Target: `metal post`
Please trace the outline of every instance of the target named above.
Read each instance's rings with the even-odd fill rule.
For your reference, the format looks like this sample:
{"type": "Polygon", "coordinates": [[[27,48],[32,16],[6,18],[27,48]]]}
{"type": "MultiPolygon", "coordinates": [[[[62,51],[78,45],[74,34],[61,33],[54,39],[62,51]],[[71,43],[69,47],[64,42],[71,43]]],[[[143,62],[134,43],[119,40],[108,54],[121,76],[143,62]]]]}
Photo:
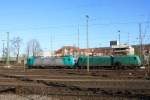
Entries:
{"type": "Polygon", "coordinates": [[[3,49],[2,53],[3,52],[2,56],[4,59],[4,49],[5,45],[4,42],[6,40],[2,40],[3,44],[3,49]]]}
{"type": "Polygon", "coordinates": [[[120,30],[118,30],[119,36],[118,34],[119,42],[119,47],[120,45],[120,30]]]}
{"type": "Polygon", "coordinates": [[[142,38],[141,27],[141,23],[139,23],[139,38],[140,50],[140,57],[142,61],[142,65],[143,64],[142,53],[143,55],[142,51],[143,52],[142,42],[142,38]]]}
{"type": "Polygon", "coordinates": [[[52,38],[52,33],[51,36],[51,42],[50,40],[51,48],[51,56],[53,56],[53,46],[52,41],[53,43],[52,38]]]}
{"type": "Polygon", "coordinates": [[[9,53],[10,55],[9,46],[9,32],[7,32],[7,54],[6,65],[9,66],[9,53]]]}
{"type": "Polygon", "coordinates": [[[79,38],[80,40],[79,35],[79,24],[78,27],[78,49],[79,47],[79,38]]]}
{"type": "Polygon", "coordinates": [[[128,33],[128,45],[130,45],[130,33],[128,33]]]}
{"type": "Polygon", "coordinates": [[[79,24],[78,26],[78,57],[80,55],[79,50],[79,44],[80,46],[79,41],[80,37],[79,36],[79,24]]]}
{"type": "Polygon", "coordinates": [[[145,68],[145,78],[149,80],[150,78],[150,68],[149,70],[150,66],[150,56],[149,52],[146,52],[144,56],[144,60],[145,68]]]}
{"type": "Polygon", "coordinates": [[[146,75],[148,76],[146,76],[149,80],[150,78],[150,55],[148,51],[147,57],[148,55],[147,59],[146,63],[147,61],[147,66],[144,67],[148,67],[145,69],[147,69],[146,71],[146,75]]]}
{"type": "Polygon", "coordinates": [[[90,69],[89,66],[89,45],[88,32],[88,21],[89,17],[90,16],[86,15],[86,21],[87,27],[86,25],[87,32],[86,36],[87,34],[87,52],[88,50],[87,59],[87,69],[88,73],[90,69]]]}

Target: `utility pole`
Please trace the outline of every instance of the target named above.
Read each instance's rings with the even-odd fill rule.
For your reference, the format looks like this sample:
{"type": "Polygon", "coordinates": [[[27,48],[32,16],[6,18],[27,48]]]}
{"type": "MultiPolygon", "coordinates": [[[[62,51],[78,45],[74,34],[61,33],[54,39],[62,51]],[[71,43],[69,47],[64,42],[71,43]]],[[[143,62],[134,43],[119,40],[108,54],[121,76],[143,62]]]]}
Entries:
{"type": "Polygon", "coordinates": [[[148,57],[147,61],[148,59],[147,64],[148,62],[147,67],[147,78],[150,79],[150,55],[148,51],[148,57]]]}
{"type": "Polygon", "coordinates": [[[130,33],[128,33],[128,45],[130,45],[130,33]]]}
{"type": "MultiPolygon", "coordinates": [[[[140,50],[140,57],[142,61],[143,61],[142,56],[143,49],[142,44],[142,38],[141,27],[141,23],[139,23],[139,38],[140,50]]],[[[142,62],[142,63],[143,63],[143,62],[142,62]]]]}
{"type": "Polygon", "coordinates": [[[119,34],[119,48],[120,46],[120,32],[119,34]]]}
{"type": "Polygon", "coordinates": [[[9,66],[9,59],[10,61],[9,56],[10,52],[9,45],[9,32],[7,32],[7,54],[6,65],[9,66]]]}
{"type": "Polygon", "coordinates": [[[78,49],[79,47],[79,38],[80,40],[79,35],[79,24],[78,27],[78,49]]]}
{"type": "Polygon", "coordinates": [[[118,30],[119,36],[118,34],[119,42],[119,47],[120,45],[120,30],[118,30]]]}
{"type": "Polygon", "coordinates": [[[53,56],[53,49],[52,44],[53,46],[52,41],[53,43],[52,38],[52,33],[51,35],[51,39],[50,43],[51,47],[51,56],[53,56]]]}
{"type": "Polygon", "coordinates": [[[78,57],[79,55],[79,38],[80,40],[79,33],[79,24],[78,27],[78,57]]]}
{"type": "Polygon", "coordinates": [[[5,46],[4,41],[6,40],[2,40],[3,44],[3,48],[2,52],[3,52],[2,56],[4,59],[4,51],[5,53],[4,48],[5,46]]]}
{"type": "Polygon", "coordinates": [[[87,69],[88,73],[90,69],[89,66],[89,45],[88,32],[88,23],[89,17],[90,16],[86,15],[86,22],[87,26],[86,24],[86,29],[87,33],[86,31],[87,35],[86,33],[87,39],[87,52],[88,50],[87,59],[87,69]]]}
{"type": "Polygon", "coordinates": [[[146,79],[150,79],[150,68],[149,70],[150,66],[150,54],[148,50],[144,52],[144,58],[145,72],[145,77],[146,79]]]}

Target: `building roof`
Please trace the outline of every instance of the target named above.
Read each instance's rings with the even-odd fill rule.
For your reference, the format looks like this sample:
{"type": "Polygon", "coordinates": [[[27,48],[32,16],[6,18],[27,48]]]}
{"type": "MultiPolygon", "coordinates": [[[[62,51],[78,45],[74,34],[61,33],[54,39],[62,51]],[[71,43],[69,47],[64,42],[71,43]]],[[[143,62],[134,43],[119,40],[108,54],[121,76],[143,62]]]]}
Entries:
{"type": "Polygon", "coordinates": [[[57,53],[62,53],[64,49],[72,50],[70,49],[75,50],[81,50],[77,47],[71,46],[63,46],[63,47],[59,49],[56,51],[54,52],[57,53]]]}

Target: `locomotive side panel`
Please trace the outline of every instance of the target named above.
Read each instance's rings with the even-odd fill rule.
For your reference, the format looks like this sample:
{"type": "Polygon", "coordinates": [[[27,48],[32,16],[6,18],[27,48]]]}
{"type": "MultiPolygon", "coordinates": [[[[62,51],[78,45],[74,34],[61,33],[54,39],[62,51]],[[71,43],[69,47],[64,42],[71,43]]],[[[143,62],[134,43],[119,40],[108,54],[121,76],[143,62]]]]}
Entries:
{"type": "Polygon", "coordinates": [[[113,64],[117,66],[124,66],[132,68],[134,68],[141,65],[141,62],[139,57],[135,55],[128,55],[126,56],[114,56],[113,59],[114,59],[113,64]]]}
{"type": "MultiPolygon", "coordinates": [[[[89,66],[92,67],[100,67],[98,68],[103,67],[110,67],[111,65],[111,57],[109,56],[89,56],[89,66]]],[[[83,56],[79,57],[77,64],[77,66],[82,67],[86,67],[87,65],[87,61],[88,57],[86,56],[83,56]]]]}
{"type": "MultiPolygon", "coordinates": [[[[141,64],[141,62],[139,56],[133,55],[127,55],[125,56],[89,56],[89,66],[92,68],[109,68],[107,67],[111,68],[115,68],[115,69],[128,67],[131,68],[135,68],[140,66],[141,64]]],[[[86,68],[87,64],[87,61],[88,57],[86,56],[80,56],[77,63],[75,64],[79,67],[86,68]]]]}

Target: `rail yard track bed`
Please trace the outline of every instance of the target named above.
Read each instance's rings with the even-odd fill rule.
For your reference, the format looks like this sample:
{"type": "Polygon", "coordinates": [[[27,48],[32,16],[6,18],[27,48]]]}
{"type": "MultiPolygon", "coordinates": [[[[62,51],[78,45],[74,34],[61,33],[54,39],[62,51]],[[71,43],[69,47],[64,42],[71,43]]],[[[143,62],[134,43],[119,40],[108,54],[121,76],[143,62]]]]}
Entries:
{"type": "Polygon", "coordinates": [[[0,88],[0,92],[3,93],[7,93],[9,92],[17,94],[40,94],[44,95],[55,94],[59,94],[82,95],[120,95],[124,96],[122,95],[127,95],[127,94],[131,96],[136,95],[150,95],[149,93],[150,89],[145,89],[137,88],[139,89],[133,88],[131,89],[127,88],[123,88],[125,89],[118,87],[120,88],[113,87],[115,88],[111,87],[106,87],[108,88],[104,87],[103,88],[101,87],[94,88],[92,87],[86,87],[87,85],[85,87],[72,85],[70,83],[70,85],[62,83],[53,82],[49,82],[45,84],[47,84],[47,86],[40,85],[22,84],[9,84],[5,85],[1,83],[0,88]]]}
{"type": "Polygon", "coordinates": [[[105,70],[93,70],[89,72],[86,72],[86,70],[60,69],[62,70],[56,69],[49,70],[43,69],[30,69],[32,70],[25,69],[27,70],[21,69],[4,69],[0,70],[0,93],[7,93],[22,94],[43,94],[48,95],[52,94],[75,95],[119,95],[123,96],[127,95],[132,96],[141,95],[146,96],[150,96],[150,80],[147,80],[144,78],[145,72],[144,70],[127,70],[123,71],[105,70]]]}

